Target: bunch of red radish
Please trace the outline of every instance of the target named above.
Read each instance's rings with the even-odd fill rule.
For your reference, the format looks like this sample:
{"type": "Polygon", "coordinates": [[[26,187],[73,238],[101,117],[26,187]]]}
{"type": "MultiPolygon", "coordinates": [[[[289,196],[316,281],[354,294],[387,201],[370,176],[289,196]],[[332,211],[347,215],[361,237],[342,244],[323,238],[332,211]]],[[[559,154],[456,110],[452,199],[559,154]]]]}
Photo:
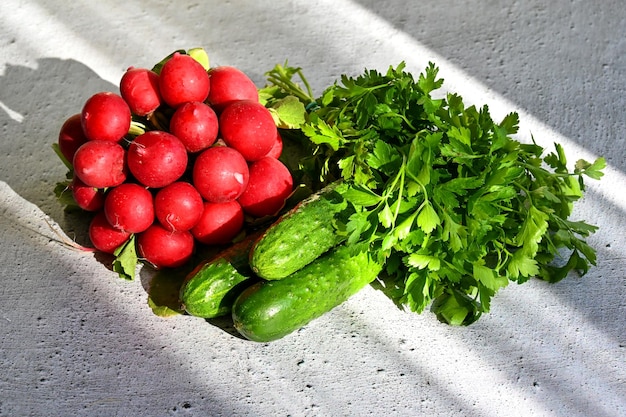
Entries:
{"type": "Polygon", "coordinates": [[[120,80],[120,94],[105,92],[96,93],[85,102],[81,112],[67,119],[60,130],[57,148],[71,165],[72,178],[68,188],[80,209],[95,213],[89,228],[89,237],[95,249],[112,254],[134,235],[139,256],[157,267],[178,267],[189,261],[198,244],[217,245],[230,243],[241,231],[247,219],[256,219],[276,214],[283,206],[293,187],[293,179],[287,167],[278,159],[282,151],[282,141],[271,113],[260,103],[257,88],[250,78],[237,68],[228,66],[207,68],[188,54],[176,52],[165,62],[158,73],[150,69],[130,67],[120,80]],[[146,122],[138,126],[137,119],[146,122]],[[154,116],[159,113],[161,122],[154,116]]]}

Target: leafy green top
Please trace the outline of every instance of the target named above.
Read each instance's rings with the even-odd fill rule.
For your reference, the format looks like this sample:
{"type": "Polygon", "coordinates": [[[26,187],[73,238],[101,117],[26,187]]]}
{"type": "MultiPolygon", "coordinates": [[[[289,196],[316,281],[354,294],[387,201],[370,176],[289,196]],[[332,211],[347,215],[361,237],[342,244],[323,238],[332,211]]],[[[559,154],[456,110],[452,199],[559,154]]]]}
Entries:
{"type": "Polygon", "coordinates": [[[441,320],[453,324],[470,324],[489,310],[491,298],[510,281],[522,283],[535,276],[551,282],[562,280],[572,269],[584,274],[596,261],[595,251],[583,240],[597,228],[582,221],[569,221],[573,202],[582,197],[584,189],[583,175],[597,180],[606,162],[602,157],[592,163],[580,160],[570,173],[562,145],[555,144],[556,152],[544,155],[544,149],[535,143],[523,144],[511,137],[518,131],[518,114],[511,113],[498,123],[493,121],[487,107],[465,106],[461,97],[453,93],[435,99],[432,94],[443,85],[436,66],[432,62],[416,80],[401,64],[384,73],[369,69],[355,79],[346,75],[315,99],[300,69],[278,65],[267,73],[268,83],[261,96],[268,107],[289,108],[286,103],[298,99],[307,109],[303,123],[290,133],[308,146],[308,155],[300,161],[299,170],[312,180],[322,183],[343,179],[352,185],[345,197],[358,208],[344,225],[350,244],[368,242],[386,261],[385,271],[376,283],[399,305],[421,313],[429,304],[441,320]],[[293,79],[297,74],[306,85],[306,92],[293,79]],[[556,265],[563,255],[566,259],[556,265]]]}

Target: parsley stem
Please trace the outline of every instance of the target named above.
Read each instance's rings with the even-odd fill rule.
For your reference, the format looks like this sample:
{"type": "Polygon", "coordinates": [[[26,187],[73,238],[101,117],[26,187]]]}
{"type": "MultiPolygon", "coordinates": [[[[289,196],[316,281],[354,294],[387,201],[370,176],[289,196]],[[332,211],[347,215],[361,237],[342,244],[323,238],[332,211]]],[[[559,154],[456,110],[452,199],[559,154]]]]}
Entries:
{"type": "Polygon", "coordinates": [[[293,95],[299,98],[299,99],[307,104],[314,101],[314,99],[306,94],[298,85],[290,81],[286,81],[278,79],[272,77],[268,77],[274,84],[293,95]]]}
{"type": "Polygon", "coordinates": [[[399,180],[400,184],[398,188],[398,195],[396,199],[398,203],[395,208],[392,223],[392,231],[395,226],[396,221],[399,215],[400,207],[400,202],[403,195],[405,174],[406,168],[406,156],[402,155],[403,159],[400,169],[398,173],[394,178],[391,184],[387,186],[385,192],[384,197],[380,204],[383,202],[387,203],[396,189],[396,185],[399,180]]]}
{"type": "Polygon", "coordinates": [[[314,101],[312,89],[306,78],[302,72],[300,68],[299,70],[298,68],[297,73],[300,78],[302,82],[305,86],[307,90],[309,98],[310,98],[312,102],[314,101]]]}
{"type": "MultiPolygon", "coordinates": [[[[398,202],[399,202],[401,201],[404,188],[405,170],[405,164],[406,158],[403,154],[403,161],[402,168],[400,171],[400,184],[399,189],[398,202]]],[[[396,209],[394,215],[394,224],[397,217],[398,219],[401,204],[399,203],[396,206],[396,209]]]]}
{"type": "Polygon", "coordinates": [[[531,206],[535,206],[530,190],[525,187],[519,183],[517,182],[513,182],[513,185],[517,187],[524,192],[525,196],[528,200],[531,206]]]}
{"type": "Polygon", "coordinates": [[[315,101],[311,87],[306,78],[300,69],[294,69],[294,73],[298,74],[298,75],[307,90],[305,91],[297,84],[292,79],[293,74],[288,73],[283,66],[277,65],[272,71],[268,72],[268,79],[270,82],[284,90],[284,91],[297,97],[306,104],[309,104],[315,101]]]}
{"type": "Polygon", "coordinates": [[[582,173],[560,172],[549,172],[543,168],[532,165],[527,163],[523,163],[522,166],[530,171],[537,177],[538,175],[545,176],[564,178],[580,175],[582,173]]]}

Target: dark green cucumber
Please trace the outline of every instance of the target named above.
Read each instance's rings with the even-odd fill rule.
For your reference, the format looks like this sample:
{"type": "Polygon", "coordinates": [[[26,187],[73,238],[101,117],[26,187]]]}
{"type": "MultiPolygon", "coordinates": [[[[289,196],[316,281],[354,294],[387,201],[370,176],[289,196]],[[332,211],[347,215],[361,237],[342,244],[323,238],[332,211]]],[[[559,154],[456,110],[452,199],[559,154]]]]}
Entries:
{"type": "Polygon", "coordinates": [[[267,280],[272,280],[285,278],[308,264],[333,247],[345,240],[345,236],[337,233],[335,225],[335,216],[349,211],[348,205],[342,194],[348,186],[343,183],[334,183],[303,201],[282,216],[268,228],[254,245],[250,253],[250,265],[255,274],[267,280]]]}
{"type": "Polygon", "coordinates": [[[369,251],[354,252],[355,248],[339,245],[310,264],[291,275],[281,280],[258,282],[244,290],[237,298],[232,308],[233,323],[238,332],[247,339],[259,342],[269,342],[286,336],[341,304],[375,279],[382,269],[382,265],[369,251]]]}
{"type": "Polygon", "coordinates": [[[191,315],[204,318],[213,318],[225,315],[231,312],[232,304],[241,291],[258,280],[249,267],[248,261],[250,248],[258,235],[248,237],[219,253],[214,257],[195,268],[185,279],[180,291],[180,301],[185,311],[191,315]]]}

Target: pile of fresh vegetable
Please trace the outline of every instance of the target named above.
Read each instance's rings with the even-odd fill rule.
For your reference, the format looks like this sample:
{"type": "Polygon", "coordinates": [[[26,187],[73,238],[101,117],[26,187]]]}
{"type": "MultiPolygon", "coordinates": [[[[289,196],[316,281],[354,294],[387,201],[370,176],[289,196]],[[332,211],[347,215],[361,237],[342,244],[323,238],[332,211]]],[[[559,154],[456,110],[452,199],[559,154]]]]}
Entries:
{"type": "Polygon", "coordinates": [[[174,52],[151,69],[129,68],[120,81],[120,94],[97,93],[63,125],[55,148],[69,169],[67,179],[56,187],[62,203],[92,216],[89,236],[94,249],[113,255],[113,270],[131,280],[140,261],[158,270],[154,284],[170,295],[150,293],[151,307],[162,315],[179,312],[208,319],[231,314],[235,328],[249,340],[270,341],[285,336],[334,308],[369,284],[384,292],[397,306],[419,313],[428,308],[447,324],[468,325],[489,310],[492,297],[510,282],[524,283],[533,276],[555,283],[574,271],[584,274],[596,261],[595,250],[584,241],[597,228],[583,221],[569,220],[574,204],[585,192],[584,176],[599,180],[606,161],[577,161],[570,171],[562,145],[549,154],[537,143],[523,143],[513,138],[519,126],[515,112],[496,123],[486,107],[465,106],[459,95],[439,93],[443,81],[432,63],[416,78],[401,64],[382,73],[368,69],[359,77],[343,76],[315,97],[300,68],[278,65],[267,73],[267,84],[259,90],[244,73],[233,67],[210,67],[204,49],[174,52]]]}

